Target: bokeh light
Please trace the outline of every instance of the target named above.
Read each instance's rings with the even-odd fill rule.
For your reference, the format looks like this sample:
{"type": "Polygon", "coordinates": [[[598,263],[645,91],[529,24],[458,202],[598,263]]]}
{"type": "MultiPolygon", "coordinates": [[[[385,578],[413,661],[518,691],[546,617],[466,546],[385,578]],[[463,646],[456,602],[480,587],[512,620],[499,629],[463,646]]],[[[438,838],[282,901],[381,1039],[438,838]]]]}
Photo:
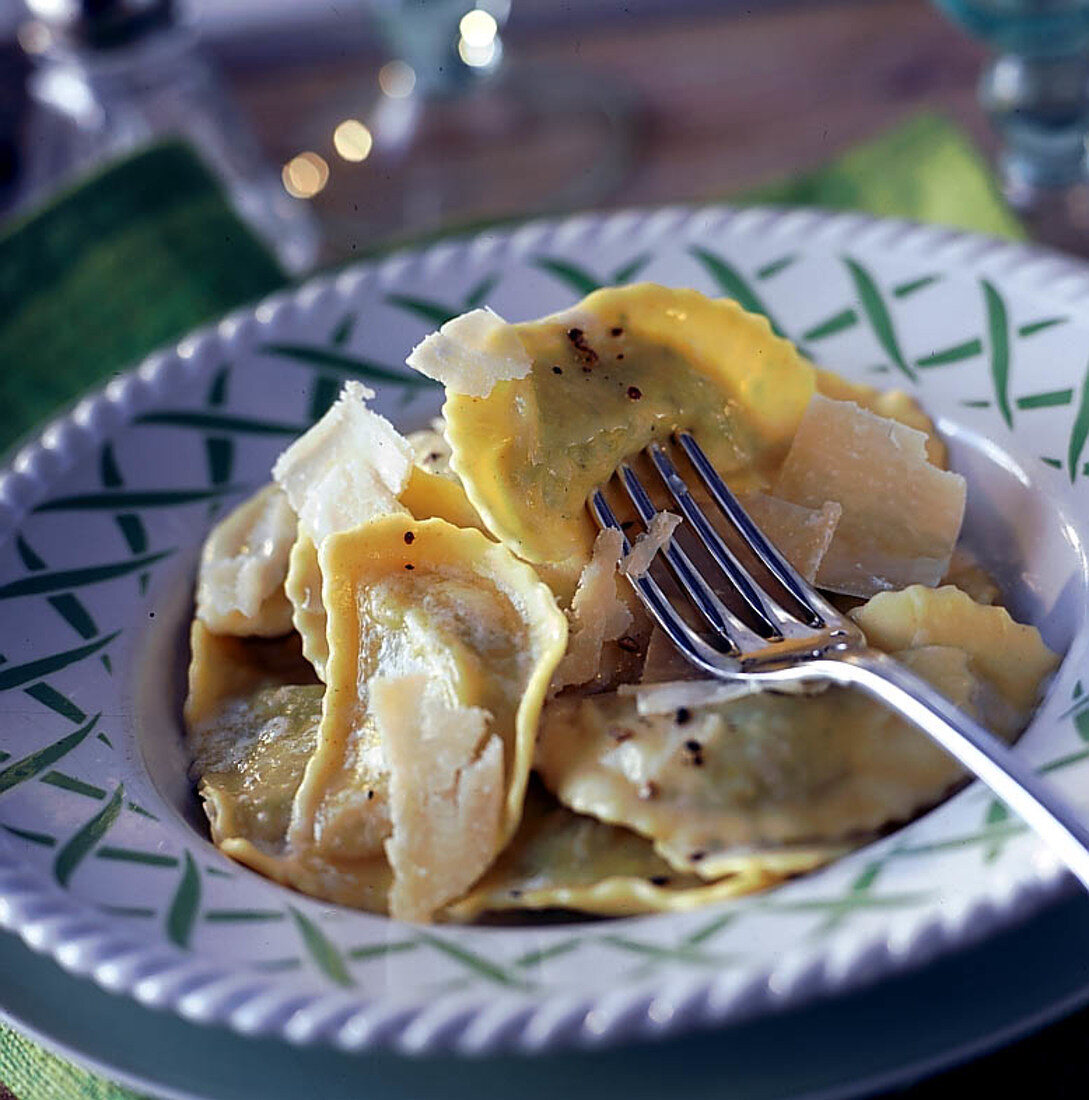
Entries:
{"type": "Polygon", "coordinates": [[[296,198],[307,199],[314,197],[325,187],[329,177],[329,165],[319,154],[307,151],[297,155],[285,164],[282,171],[283,184],[288,193],[296,198]]]}
{"type": "Polygon", "coordinates": [[[381,67],[378,74],[378,82],[383,93],[390,98],[398,99],[405,98],[411,95],[416,85],[416,74],[412,66],[401,60],[392,60],[381,67]]]}
{"type": "Polygon", "coordinates": [[[22,49],[28,54],[35,55],[46,52],[53,44],[51,31],[45,24],[34,20],[21,23],[17,30],[17,40],[22,49]]]}
{"type": "Polygon", "coordinates": [[[458,52],[460,57],[465,64],[474,68],[484,68],[491,65],[497,54],[497,40],[494,39],[485,46],[472,46],[462,37],[458,43],[458,52]]]}
{"type": "Polygon", "coordinates": [[[462,41],[469,50],[483,50],[492,45],[498,32],[498,25],[494,16],[488,11],[478,8],[470,11],[463,16],[459,24],[459,29],[462,41]]]}
{"type": "Polygon", "coordinates": [[[373,149],[373,136],[367,126],[357,119],[349,118],[338,124],[334,131],[333,142],[336,151],[344,160],[355,163],[364,161],[373,149]]]}

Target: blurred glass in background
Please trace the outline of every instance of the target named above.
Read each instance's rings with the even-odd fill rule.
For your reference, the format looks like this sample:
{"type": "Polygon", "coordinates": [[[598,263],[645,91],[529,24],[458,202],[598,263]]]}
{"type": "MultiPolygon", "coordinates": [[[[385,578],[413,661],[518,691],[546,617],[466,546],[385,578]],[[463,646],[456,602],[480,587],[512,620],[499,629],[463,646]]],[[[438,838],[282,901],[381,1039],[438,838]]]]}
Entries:
{"type": "MultiPolygon", "coordinates": [[[[605,77],[576,67],[541,69],[507,56],[502,39],[511,0],[344,0],[335,13],[347,24],[365,25],[381,54],[380,65],[360,63],[359,80],[336,87],[294,130],[299,149],[273,166],[267,160],[198,43],[199,22],[179,0],[19,0],[25,7],[17,39],[31,67],[18,204],[29,205],[97,165],[164,137],[181,136],[191,143],[221,178],[236,208],[274,247],[287,269],[297,273],[399,234],[416,233],[445,225],[588,206],[605,200],[631,168],[636,146],[636,106],[630,93],[605,77]],[[337,201],[317,200],[335,173],[337,201]]],[[[261,5],[250,4],[251,16],[261,19],[261,5]]]]}
{"type": "Polygon", "coordinates": [[[394,233],[417,233],[453,224],[589,206],[608,198],[631,168],[637,140],[637,111],[631,94],[608,78],[577,66],[536,68],[504,50],[503,30],[512,11],[508,0],[371,0],[353,9],[360,20],[371,20],[378,33],[382,62],[376,73],[361,71],[359,80],[316,108],[304,131],[308,145],[284,166],[284,182],[291,194],[314,199],[336,173],[338,199],[320,203],[331,236],[341,247],[363,245],[394,233]]]}
{"type": "Polygon", "coordinates": [[[979,85],[980,102],[1003,140],[999,164],[1004,189],[1011,204],[1030,215],[1049,205],[1065,206],[1064,216],[1075,215],[1080,205],[1082,224],[1089,224],[1089,158],[1089,0],[935,0],[940,9],[997,53],[985,67],[979,85]]]}
{"type": "Polygon", "coordinates": [[[20,205],[30,205],[94,167],[160,139],[179,136],[188,140],[220,177],[237,211],[270,243],[287,270],[300,273],[311,266],[318,252],[319,232],[311,212],[289,198],[199,47],[192,28],[179,19],[173,0],[25,0],[29,18],[19,26],[19,43],[34,64],[28,85],[30,108],[24,124],[24,154],[21,166],[20,205]]]}

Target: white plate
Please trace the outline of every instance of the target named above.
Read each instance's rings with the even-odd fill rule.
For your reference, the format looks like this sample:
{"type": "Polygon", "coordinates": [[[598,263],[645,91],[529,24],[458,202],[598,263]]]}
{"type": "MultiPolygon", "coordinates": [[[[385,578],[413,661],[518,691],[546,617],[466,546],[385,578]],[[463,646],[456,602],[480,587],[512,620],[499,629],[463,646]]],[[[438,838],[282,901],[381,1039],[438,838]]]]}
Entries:
{"type": "MultiPolygon", "coordinates": [[[[721,1029],[599,1051],[569,1051],[534,1058],[531,1073],[523,1060],[510,1056],[465,1060],[451,1056],[414,1059],[378,1052],[346,1054],[318,1046],[300,1050],[269,1038],[246,1038],[222,1028],[198,1026],[103,993],[91,983],[68,977],[49,959],[34,955],[13,936],[0,933],[0,1017],[61,1055],[139,1092],[176,1100],[296,1100],[301,1096],[335,1100],[357,1100],[364,1079],[367,1100],[413,1100],[440,1095],[444,1100],[507,1100],[515,1074],[520,1100],[550,1100],[557,1095],[583,1095],[590,1081],[601,1100],[660,1100],[681,1091],[686,1100],[844,1100],[892,1090],[1009,1042],[1089,1002],[1089,899],[1075,895],[1046,909],[1020,927],[997,934],[984,943],[848,996],[721,1029]]],[[[1053,1068],[1057,1073],[1074,1065],[1073,1051],[1053,1068]]]]}
{"type": "Polygon", "coordinates": [[[314,282],[196,335],[90,398],[20,454],[0,489],[0,565],[2,630],[0,766],[0,922],[74,971],[144,1002],[239,1030],[355,1049],[392,1044],[402,1051],[532,1049],[660,1035],[707,1022],[738,1020],[857,984],[983,935],[1056,891],[1062,875],[1053,859],[977,785],[888,838],[773,892],[689,914],[532,927],[417,928],[301,898],[225,860],[206,840],[186,776],[179,724],[183,640],[195,552],[217,512],[266,477],[272,457],[327,404],[344,377],[362,376],[380,388],[379,408],[407,429],[436,412],[440,396],[398,365],[408,349],[445,316],[485,300],[513,320],[568,306],[594,283],[649,279],[732,295],[763,308],[814,357],[858,380],[913,389],[950,439],[954,462],[970,479],[969,533],[985,562],[1003,579],[1016,613],[1036,623],[1066,659],[1020,750],[1076,799],[1089,767],[1089,703],[1077,678],[1086,658],[1087,569],[1079,534],[1089,517],[1088,275],[1070,260],[977,237],[856,217],[716,209],[576,218],[439,246],[314,282]]]}

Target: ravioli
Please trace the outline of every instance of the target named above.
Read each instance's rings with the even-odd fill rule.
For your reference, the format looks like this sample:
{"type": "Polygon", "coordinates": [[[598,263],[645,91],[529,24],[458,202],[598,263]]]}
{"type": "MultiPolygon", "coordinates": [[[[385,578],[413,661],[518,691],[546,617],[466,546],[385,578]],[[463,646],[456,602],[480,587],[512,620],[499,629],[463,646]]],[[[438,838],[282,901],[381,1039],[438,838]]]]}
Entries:
{"type": "Polygon", "coordinates": [[[484,530],[483,524],[459,480],[453,475],[442,475],[417,464],[411,470],[408,481],[400,495],[399,502],[416,519],[440,518],[458,527],[484,530]]]}
{"type": "Polygon", "coordinates": [[[388,757],[370,699],[371,685],[381,679],[422,675],[450,708],[477,708],[487,713],[486,732],[501,744],[503,797],[493,856],[517,827],[532,755],[537,719],[548,683],[566,645],[567,624],[551,593],[528,566],[476,530],[456,528],[442,519],[419,520],[391,515],[326,539],[319,552],[329,647],[326,696],[317,747],[296,798],[290,838],[300,850],[311,849],[339,859],[372,857],[382,853],[391,833],[388,757]]]}
{"type": "MultiPolygon", "coordinates": [[[[318,548],[323,539],[385,515],[409,514],[419,519],[440,517],[460,527],[481,527],[481,522],[459,481],[452,475],[434,472],[417,463],[418,450],[383,418],[372,412],[366,403],[372,393],[357,383],[350,383],[326,415],[286,451],[275,464],[274,472],[301,517],[297,538],[291,547],[281,588],[289,605],[291,626],[301,635],[304,654],[323,680],[328,652],[318,548]]],[[[422,445],[427,456],[435,444],[430,439],[422,445]]]]}
{"type": "Polygon", "coordinates": [[[384,858],[341,863],[294,851],[287,838],[296,793],[317,740],[324,690],[301,655],[297,635],[272,642],[217,636],[196,620],[191,633],[190,690],[185,713],[194,776],[211,826],[212,839],[226,854],[270,878],[314,896],[384,913],[391,875],[384,858]]]}
{"type": "Polygon", "coordinates": [[[1023,726],[1038,701],[1042,684],[1058,665],[1058,657],[1048,649],[1035,627],[1017,623],[1003,607],[979,604],[967,593],[949,585],[932,589],[917,584],[897,592],[879,594],[851,614],[872,645],[889,651],[925,646],[953,646],[967,653],[979,672],[1014,710],[1016,722],[1023,726]]]}
{"type": "MultiPolygon", "coordinates": [[[[543,715],[536,762],[545,784],[572,810],[626,826],[653,840],[659,853],[675,867],[715,879],[748,851],[782,845],[849,841],[906,818],[937,800],[963,776],[957,764],[927,737],[860,692],[832,687],[813,697],[765,692],[718,705],[679,709],[672,715],[640,715],[636,698],[622,693],[551,701],[543,715]]],[[[1013,711],[984,640],[971,653],[951,646],[927,645],[895,652],[895,656],[942,691],[947,697],[1009,738],[1023,724],[1023,713],[1013,711]]]]}
{"type": "Polygon", "coordinates": [[[300,639],[303,653],[320,679],[325,681],[328,650],[326,635],[327,618],[321,594],[322,580],[316,543],[309,535],[300,534],[291,549],[284,589],[292,610],[292,623],[300,639]]]}
{"type": "Polygon", "coordinates": [[[942,581],[942,585],[951,585],[965,592],[978,604],[989,605],[1002,603],[1002,593],[996,581],[979,562],[973,553],[962,547],[958,547],[953,553],[949,567],[942,581]]]}
{"type": "Polygon", "coordinates": [[[226,701],[214,720],[198,731],[193,767],[201,779],[201,794],[208,804],[213,839],[219,843],[228,838],[245,838],[271,854],[282,854],[294,798],[306,764],[316,743],[323,692],[321,685],[285,685],[255,690],[251,695],[226,701]]]}
{"type": "Polygon", "coordinates": [[[188,671],[188,692],[183,711],[186,725],[191,734],[213,718],[227,701],[250,696],[261,689],[286,685],[310,685],[317,682],[312,669],[302,656],[299,639],[294,634],[275,639],[243,638],[215,633],[199,618],[193,621],[190,630],[190,661],[188,671]]]}
{"type": "Polygon", "coordinates": [[[651,843],[631,831],[571,812],[535,786],[530,787],[522,823],[511,843],[485,877],[469,893],[446,909],[445,916],[454,921],[472,921],[484,913],[517,910],[565,909],[613,917],[688,910],[766,888],[793,875],[809,871],[841,853],[841,848],[818,848],[784,851],[745,863],[712,884],[691,873],[677,872],[655,852],[651,843]]]}
{"type": "Polygon", "coordinates": [[[814,371],[789,343],[774,334],[765,318],[745,312],[735,301],[709,299],[694,291],[643,284],[594,292],[572,310],[540,321],[511,326],[533,365],[527,376],[497,382],[484,398],[449,389],[444,410],[453,466],[489,531],[527,561],[564,566],[572,579],[589,559],[595,531],[584,506],[590,490],[610,477],[620,460],[678,429],[691,429],[721,472],[741,488],[766,488],[815,389],[814,371]]]}
{"type": "MultiPolygon", "coordinates": [[[[303,652],[320,678],[324,681],[328,650],[326,613],[322,599],[322,577],[316,544],[308,535],[300,534],[291,550],[284,590],[292,608],[292,623],[302,640],[303,652]]],[[[416,519],[441,518],[459,527],[480,528],[480,521],[458,481],[430,472],[418,466],[412,468],[398,502],[398,514],[404,509],[416,519]]]]}
{"type": "MultiPolygon", "coordinates": [[[[773,693],[702,678],[652,624],[628,581],[649,568],[679,521],[644,446],[690,429],[764,531],[804,575],[838,595],[873,645],[891,653],[1007,740],[1024,727],[1057,660],[1034,629],[1013,622],[992,579],[956,545],[965,491],[929,418],[910,396],[851,383],[809,363],[762,318],[696,292],[643,284],[597,291],[567,312],[515,325],[484,308],[452,320],[412,351],[408,365],[445,384],[444,418],[407,437],[367,406],[373,394],[357,381],[274,465],[274,482],[230,514],[207,539],[199,577],[185,724],[213,839],[226,853],[272,879],[317,897],[411,921],[463,921],[506,910],[570,909],[609,917],[682,910],[760,889],[820,866],[934,803],[965,777],[950,756],[861,692],[826,686],[773,693]],[[584,501],[625,460],[645,482],[660,512],[645,533],[615,486],[607,491],[635,549],[624,558],[619,532],[595,530],[584,501]]],[[[695,477],[692,495],[729,542],[729,528],[695,477]]]]}

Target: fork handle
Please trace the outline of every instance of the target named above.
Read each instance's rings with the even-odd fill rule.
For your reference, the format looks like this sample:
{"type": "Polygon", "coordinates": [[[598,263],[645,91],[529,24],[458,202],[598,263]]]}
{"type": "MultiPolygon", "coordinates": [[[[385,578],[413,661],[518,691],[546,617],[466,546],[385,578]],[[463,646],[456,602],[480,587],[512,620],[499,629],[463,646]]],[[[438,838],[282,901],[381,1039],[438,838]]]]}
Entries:
{"type": "Polygon", "coordinates": [[[1017,755],[995,736],[895,659],[871,649],[813,662],[807,668],[841,684],[852,685],[877,698],[928,735],[981,780],[1027,824],[1089,891],[1089,828],[1074,808],[1017,755]]]}

